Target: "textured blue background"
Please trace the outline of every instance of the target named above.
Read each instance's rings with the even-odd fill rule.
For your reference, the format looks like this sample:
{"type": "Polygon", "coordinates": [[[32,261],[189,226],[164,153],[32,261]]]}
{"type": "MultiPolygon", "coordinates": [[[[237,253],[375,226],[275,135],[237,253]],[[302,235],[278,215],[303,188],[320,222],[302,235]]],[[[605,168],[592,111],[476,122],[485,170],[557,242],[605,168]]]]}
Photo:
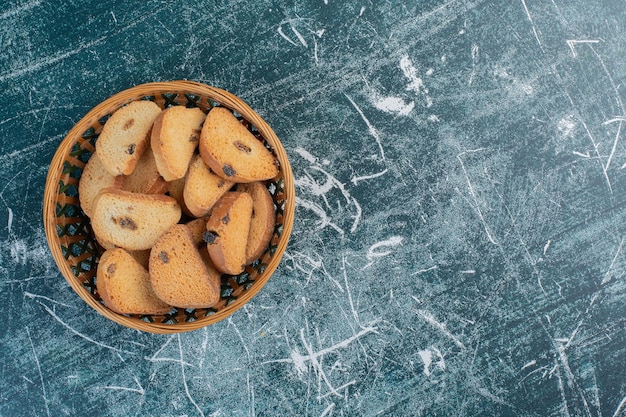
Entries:
{"type": "Polygon", "coordinates": [[[626,2],[610,0],[345,1],[331,0],[293,1],[92,1],[7,0],[0,7],[0,307],[0,416],[563,416],[626,417],[626,109],[626,2]],[[231,91],[245,100],[271,125],[285,146],[293,167],[298,197],[293,236],[276,274],[251,302],[228,319],[204,329],[171,337],[128,330],[99,316],[78,297],[60,275],[46,245],[41,216],[43,190],[49,162],[66,132],[92,107],[114,93],[144,82],[191,79],[231,91]]]}

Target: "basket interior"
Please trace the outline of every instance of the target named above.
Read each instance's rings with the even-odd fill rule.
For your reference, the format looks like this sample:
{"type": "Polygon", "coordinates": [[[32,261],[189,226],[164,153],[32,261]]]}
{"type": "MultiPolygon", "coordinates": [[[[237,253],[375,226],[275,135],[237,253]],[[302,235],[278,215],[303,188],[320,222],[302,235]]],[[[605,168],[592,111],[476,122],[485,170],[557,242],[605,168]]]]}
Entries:
{"type": "MultiPolygon", "coordinates": [[[[82,210],[79,203],[78,184],[84,167],[95,150],[95,145],[99,135],[110,114],[106,114],[73,139],[70,150],[64,158],[56,198],[56,233],[63,256],[74,276],[65,278],[75,280],[83,290],[78,293],[83,297],[90,297],[103,306],[96,285],[96,275],[99,259],[104,250],[97,242],[92,232],[89,219],[82,210]]],[[[244,272],[236,276],[223,274],[221,278],[221,299],[214,307],[206,309],[187,309],[173,308],[169,313],[162,315],[123,315],[127,318],[145,323],[157,323],[171,325],[194,322],[208,318],[218,312],[225,310],[247,292],[255,292],[264,284],[259,282],[275,252],[283,232],[283,223],[286,197],[284,173],[279,163],[279,175],[265,183],[274,201],[276,213],[276,222],[273,236],[268,247],[263,255],[245,268],[244,272]]],[[[199,107],[206,113],[213,107],[226,105],[201,95],[178,92],[166,93],[141,97],[141,99],[153,101],[163,109],[173,106],[182,105],[189,107],[199,107]]],[[[234,110],[234,115],[276,156],[275,151],[255,126],[234,110]]]]}

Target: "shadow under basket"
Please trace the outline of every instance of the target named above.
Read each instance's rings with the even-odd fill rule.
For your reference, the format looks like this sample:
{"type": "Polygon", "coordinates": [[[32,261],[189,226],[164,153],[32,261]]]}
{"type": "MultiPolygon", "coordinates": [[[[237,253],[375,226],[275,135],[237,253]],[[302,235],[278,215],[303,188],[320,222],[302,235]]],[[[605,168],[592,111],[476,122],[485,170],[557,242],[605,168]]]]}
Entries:
{"type": "Polygon", "coordinates": [[[190,81],[172,81],[143,84],[123,91],[109,98],[92,109],[71,129],[58,148],[50,164],[44,194],[43,217],[47,241],[53,256],[62,274],[77,294],[88,304],[105,317],[130,328],[155,333],[177,333],[198,329],[217,322],[227,317],[241,307],[260,291],[276,269],[286,248],[293,224],[295,204],[295,192],[293,176],[285,150],[274,132],[264,120],[239,98],[221,89],[190,81]],[[246,267],[244,272],[236,276],[222,275],[220,300],[214,307],[205,309],[185,309],[175,308],[165,315],[124,315],[116,313],[105,306],[97,291],[96,283],[99,258],[104,251],[93,235],[89,219],[81,209],[78,196],[78,185],[84,166],[95,150],[96,141],[108,117],[119,108],[135,100],[151,100],[163,109],[178,105],[201,108],[206,114],[212,107],[221,106],[230,109],[254,135],[266,145],[274,155],[279,165],[279,175],[266,182],[276,208],[276,222],[273,236],[267,249],[261,257],[246,267]]]}

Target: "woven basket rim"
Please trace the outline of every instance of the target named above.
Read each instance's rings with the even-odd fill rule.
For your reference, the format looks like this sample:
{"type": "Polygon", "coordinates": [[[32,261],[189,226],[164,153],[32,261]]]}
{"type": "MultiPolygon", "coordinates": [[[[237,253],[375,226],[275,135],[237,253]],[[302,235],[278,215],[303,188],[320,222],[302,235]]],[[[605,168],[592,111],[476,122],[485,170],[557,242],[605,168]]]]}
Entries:
{"type": "Polygon", "coordinates": [[[292,231],[295,208],[295,187],[291,167],[283,145],[269,125],[244,101],[226,90],[193,81],[181,80],[145,83],[118,92],[93,107],[68,132],[58,146],[50,164],[44,191],[43,218],[47,242],[60,272],[76,293],[89,305],[103,316],[126,327],[152,333],[170,334],[195,330],[213,324],[226,318],[243,306],[260,291],[278,266],[286,248],[292,231]],[[191,321],[178,322],[174,324],[147,322],[134,317],[118,314],[109,309],[97,300],[74,275],[63,254],[57,230],[57,220],[56,209],[59,193],[59,182],[62,176],[63,165],[69,152],[83,134],[103,117],[127,103],[144,98],[169,93],[197,95],[216,102],[235,111],[254,126],[271,146],[280,165],[280,173],[284,182],[284,209],[282,215],[282,230],[276,249],[265,269],[248,289],[233,302],[213,314],[191,321]]]}

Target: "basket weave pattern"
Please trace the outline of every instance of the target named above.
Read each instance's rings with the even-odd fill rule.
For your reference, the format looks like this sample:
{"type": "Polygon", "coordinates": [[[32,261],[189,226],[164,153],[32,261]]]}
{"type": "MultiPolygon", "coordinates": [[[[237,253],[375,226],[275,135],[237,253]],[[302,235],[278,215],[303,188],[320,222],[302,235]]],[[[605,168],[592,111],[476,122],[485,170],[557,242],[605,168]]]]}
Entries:
{"type": "Polygon", "coordinates": [[[273,131],[253,110],[237,97],[223,90],[188,81],[171,81],[173,82],[144,84],[117,94],[92,109],[68,134],[59,147],[50,165],[44,196],[44,224],[50,249],[61,272],[71,286],[86,302],[103,315],[125,326],[155,333],[175,333],[197,329],[216,322],[230,315],[253,297],[263,286],[277,267],[286,247],[292,227],[295,203],[295,193],[293,175],[284,149],[273,131]],[[173,309],[169,314],[144,316],[117,314],[103,304],[97,292],[96,279],[98,260],[104,250],[97,242],[92,232],[89,218],[81,211],[78,195],[78,183],[85,165],[95,150],[95,144],[104,124],[113,112],[124,105],[134,100],[152,100],[163,109],[177,105],[200,108],[206,112],[217,105],[231,109],[247,128],[272,151],[279,163],[279,174],[266,183],[274,202],[276,210],[276,223],[273,237],[267,250],[259,259],[247,266],[244,272],[236,276],[222,275],[221,298],[217,305],[208,309],[173,309]]]}

